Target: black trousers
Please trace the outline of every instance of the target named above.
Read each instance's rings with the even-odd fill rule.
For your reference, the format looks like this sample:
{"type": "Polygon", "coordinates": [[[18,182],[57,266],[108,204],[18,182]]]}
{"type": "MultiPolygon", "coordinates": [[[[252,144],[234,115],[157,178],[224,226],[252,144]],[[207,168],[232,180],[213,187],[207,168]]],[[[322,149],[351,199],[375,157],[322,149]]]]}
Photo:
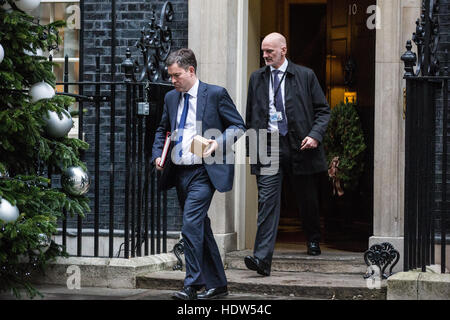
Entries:
{"type": "Polygon", "coordinates": [[[180,205],[183,211],[183,217],[182,234],[184,241],[184,250],[186,266],[186,276],[184,282],[185,287],[192,286],[198,289],[204,287],[208,290],[212,288],[222,287],[227,285],[227,281],[219,251],[211,227],[211,223],[207,213],[215,190],[203,165],[194,165],[192,166],[176,166],[177,192],[180,205]]]}
{"type": "Polygon", "coordinates": [[[283,179],[287,179],[289,187],[295,192],[296,205],[299,210],[299,214],[302,219],[304,229],[308,242],[317,242],[321,241],[320,228],[319,203],[319,179],[317,175],[294,175],[291,165],[290,152],[290,148],[288,138],[279,136],[279,158],[278,169],[271,174],[265,174],[257,175],[258,197],[258,225],[254,248],[254,256],[261,260],[270,268],[275,244],[280,216],[281,193],[282,189],[283,179]]]}

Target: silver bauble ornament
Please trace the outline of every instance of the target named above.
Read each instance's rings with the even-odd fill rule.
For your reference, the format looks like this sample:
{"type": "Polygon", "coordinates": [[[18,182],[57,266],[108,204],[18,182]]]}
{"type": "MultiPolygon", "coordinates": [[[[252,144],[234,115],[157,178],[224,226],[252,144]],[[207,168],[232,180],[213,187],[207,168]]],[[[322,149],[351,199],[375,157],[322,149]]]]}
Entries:
{"type": "Polygon", "coordinates": [[[59,114],[54,111],[48,111],[46,116],[43,117],[46,122],[46,126],[45,130],[48,136],[54,138],[61,138],[67,135],[73,126],[73,121],[71,116],[69,112],[64,110],[59,114]]]}
{"type": "Polygon", "coordinates": [[[50,85],[45,82],[41,82],[34,84],[30,89],[30,94],[32,99],[32,103],[36,102],[42,99],[48,99],[52,98],[55,94],[55,90],[50,85]]]}
{"type": "Polygon", "coordinates": [[[4,57],[4,50],[1,44],[0,45],[0,63],[3,61],[4,57]]]}
{"type": "Polygon", "coordinates": [[[0,201],[0,220],[1,220],[8,223],[16,221],[19,216],[19,210],[17,206],[13,206],[10,202],[3,198],[1,198],[0,201]]]}
{"type": "Polygon", "coordinates": [[[51,241],[50,237],[43,233],[38,235],[39,243],[38,248],[32,250],[32,251],[35,255],[39,255],[41,252],[44,253],[49,249],[51,242],[51,241]]]}
{"type": "Polygon", "coordinates": [[[87,193],[89,189],[90,185],[90,177],[81,167],[77,166],[73,166],[66,169],[63,173],[61,177],[61,184],[64,190],[71,195],[76,196],[81,196],[87,193]]]}
{"type": "Polygon", "coordinates": [[[26,12],[30,12],[37,8],[40,4],[41,0],[20,0],[15,3],[15,4],[19,9],[26,12]]]}
{"type": "Polygon", "coordinates": [[[36,50],[36,54],[31,51],[29,51],[25,49],[22,51],[29,56],[36,56],[40,57],[44,56],[44,51],[42,49],[38,48],[36,50]]]}

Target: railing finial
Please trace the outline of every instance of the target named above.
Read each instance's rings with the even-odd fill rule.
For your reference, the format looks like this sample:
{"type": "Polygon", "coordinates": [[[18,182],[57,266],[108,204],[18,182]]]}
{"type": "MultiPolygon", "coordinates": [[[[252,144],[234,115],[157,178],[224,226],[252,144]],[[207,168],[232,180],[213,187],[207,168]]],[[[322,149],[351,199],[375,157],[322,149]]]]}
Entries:
{"type": "Polygon", "coordinates": [[[407,51],[402,55],[401,59],[404,63],[405,65],[405,69],[404,67],[405,72],[404,77],[411,77],[415,76],[415,73],[414,68],[416,65],[417,57],[415,53],[411,51],[412,47],[412,45],[411,40],[407,40],[406,47],[407,51]]]}
{"type": "Polygon", "coordinates": [[[127,48],[126,53],[126,58],[121,65],[124,71],[124,72],[126,79],[125,81],[128,82],[135,81],[134,68],[135,63],[134,62],[131,57],[131,52],[129,48],[127,48]]]}

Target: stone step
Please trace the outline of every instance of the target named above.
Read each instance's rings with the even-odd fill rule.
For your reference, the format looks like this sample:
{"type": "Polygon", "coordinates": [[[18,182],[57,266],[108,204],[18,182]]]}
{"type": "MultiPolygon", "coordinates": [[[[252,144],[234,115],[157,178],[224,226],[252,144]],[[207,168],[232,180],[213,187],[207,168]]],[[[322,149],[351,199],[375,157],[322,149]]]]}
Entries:
{"type": "MultiPolygon", "coordinates": [[[[380,285],[380,289],[369,289],[366,280],[363,279],[362,275],[352,274],[336,274],[304,272],[272,272],[270,277],[262,277],[252,271],[235,269],[227,269],[226,273],[228,281],[228,287],[231,294],[228,299],[232,299],[233,294],[239,293],[293,297],[303,297],[309,299],[363,300],[386,300],[386,281],[382,281],[380,285]]],[[[179,290],[182,288],[185,271],[161,271],[144,275],[137,277],[137,288],[144,289],[179,290]]]]}
{"type": "MultiPolygon", "coordinates": [[[[334,252],[330,251],[323,251],[321,255],[317,256],[307,256],[306,251],[275,251],[273,257],[271,271],[290,272],[309,272],[331,274],[339,273],[340,274],[355,274],[364,275],[368,270],[363,258],[363,253],[355,253],[338,251],[334,252]]],[[[247,270],[244,261],[244,257],[248,255],[253,255],[252,251],[247,250],[233,252],[227,253],[225,259],[225,267],[229,269],[247,270]]]]}

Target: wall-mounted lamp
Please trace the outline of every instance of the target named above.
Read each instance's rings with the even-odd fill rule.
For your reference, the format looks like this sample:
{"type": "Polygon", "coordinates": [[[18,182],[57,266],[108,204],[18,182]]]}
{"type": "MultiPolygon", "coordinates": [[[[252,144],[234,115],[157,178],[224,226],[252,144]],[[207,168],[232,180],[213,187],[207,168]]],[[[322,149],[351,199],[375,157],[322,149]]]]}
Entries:
{"type": "Polygon", "coordinates": [[[357,104],[357,92],[344,92],[344,99],[345,103],[357,104]]]}

